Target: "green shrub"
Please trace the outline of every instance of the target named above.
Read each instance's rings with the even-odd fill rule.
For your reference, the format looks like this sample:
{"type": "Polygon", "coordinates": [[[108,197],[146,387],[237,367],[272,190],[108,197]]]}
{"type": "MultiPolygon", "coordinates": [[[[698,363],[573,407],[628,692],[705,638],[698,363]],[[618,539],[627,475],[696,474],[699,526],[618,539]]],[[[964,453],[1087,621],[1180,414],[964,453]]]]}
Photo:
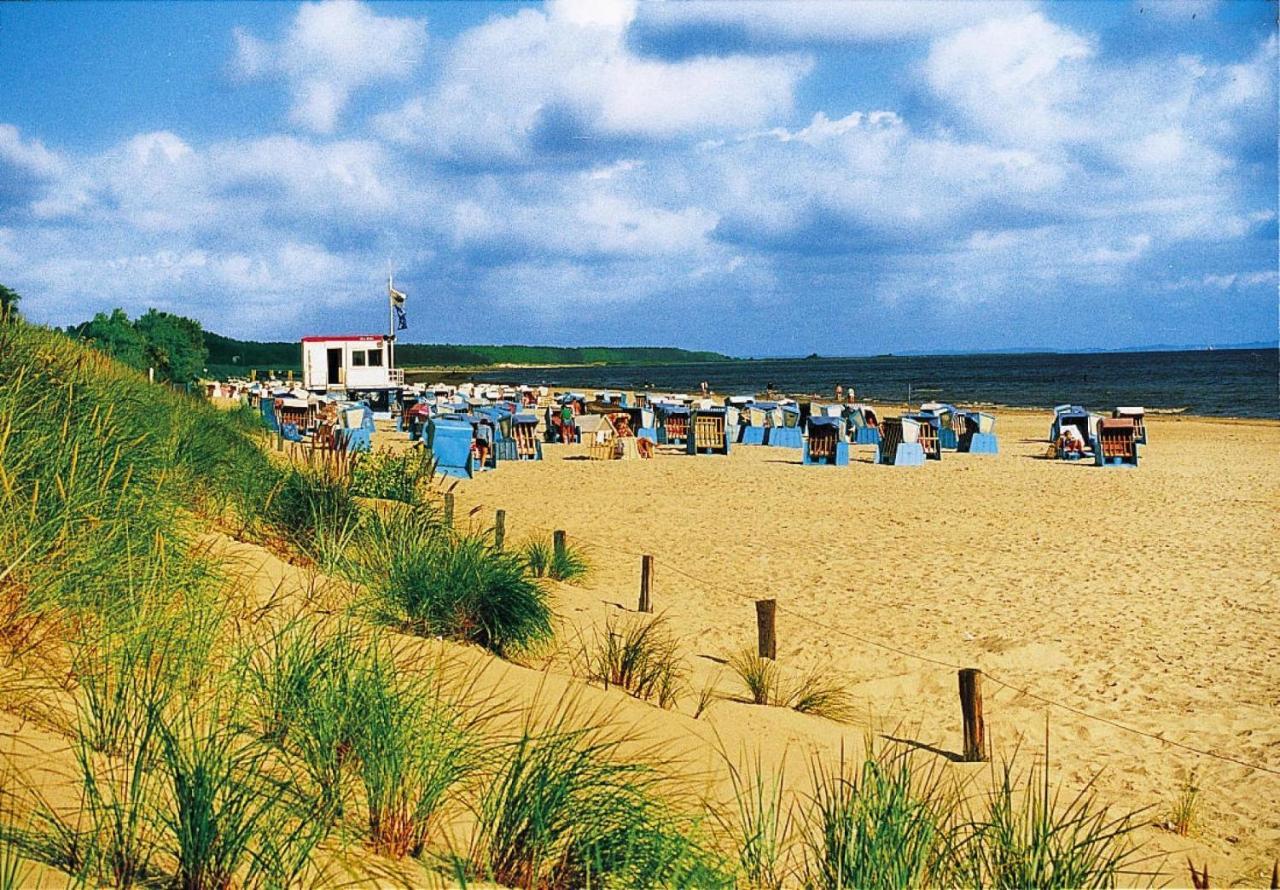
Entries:
{"type": "Polygon", "coordinates": [[[380,619],[419,635],[438,636],[475,643],[502,655],[528,650],[547,642],[553,634],[547,591],[529,572],[524,560],[516,554],[496,550],[485,534],[449,533],[430,515],[415,510],[384,511],[370,516],[354,549],[353,570],[373,595],[375,613],[380,619]]]}
{"type": "Polygon", "coordinates": [[[421,504],[434,476],[434,462],[429,452],[424,449],[413,449],[399,454],[386,450],[355,455],[350,471],[352,493],[358,496],[395,500],[414,505],[421,504]]]}

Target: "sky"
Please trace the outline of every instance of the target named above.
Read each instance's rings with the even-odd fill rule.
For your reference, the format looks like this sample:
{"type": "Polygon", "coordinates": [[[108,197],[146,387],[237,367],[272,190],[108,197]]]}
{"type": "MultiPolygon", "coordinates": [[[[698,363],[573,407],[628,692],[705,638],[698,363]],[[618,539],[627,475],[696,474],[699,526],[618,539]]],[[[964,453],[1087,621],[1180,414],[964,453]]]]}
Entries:
{"type": "Polygon", "coordinates": [[[1233,343],[1277,337],[1277,7],[1274,2],[1173,0],[939,2],[862,0],[567,0],[539,3],[321,1],[317,3],[0,3],[0,281],[21,293],[26,318],[62,326],[118,306],[135,315],[151,306],[193,317],[220,334],[267,339],[386,330],[388,271],[407,296],[408,342],[670,345],[752,356],[1233,343]]]}

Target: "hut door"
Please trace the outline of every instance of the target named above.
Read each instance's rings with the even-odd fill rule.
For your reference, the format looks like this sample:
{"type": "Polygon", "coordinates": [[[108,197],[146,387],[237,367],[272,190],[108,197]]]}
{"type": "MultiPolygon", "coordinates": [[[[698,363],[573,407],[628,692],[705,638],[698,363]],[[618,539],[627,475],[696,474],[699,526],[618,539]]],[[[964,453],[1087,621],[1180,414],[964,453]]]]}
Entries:
{"type": "Polygon", "coordinates": [[[327,383],[330,385],[337,385],[342,383],[341,377],[343,349],[339,348],[329,348],[327,351],[327,362],[328,366],[327,383]]]}

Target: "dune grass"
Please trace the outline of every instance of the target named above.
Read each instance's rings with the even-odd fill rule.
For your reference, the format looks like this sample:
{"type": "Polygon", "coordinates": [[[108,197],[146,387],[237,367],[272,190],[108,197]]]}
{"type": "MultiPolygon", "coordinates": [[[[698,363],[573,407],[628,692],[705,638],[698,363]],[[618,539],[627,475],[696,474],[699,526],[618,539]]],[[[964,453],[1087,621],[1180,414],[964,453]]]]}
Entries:
{"type": "Polygon", "coordinates": [[[786,708],[840,722],[849,720],[854,714],[853,702],[839,679],[821,667],[815,667],[804,673],[789,679],[784,676],[777,660],[760,657],[750,650],[744,650],[730,657],[727,664],[744,688],[747,701],[753,704],[786,708]]]}
{"type": "Polygon", "coordinates": [[[651,701],[665,709],[675,707],[686,688],[688,669],[666,619],[661,616],[651,619],[640,616],[624,620],[610,615],[603,630],[593,630],[591,639],[584,643],[578,657],[578,670],[589,679],[606,687],[615,686],[644,701],[651,701]]]}
{"type": "Polygon", "coordinates": [[[418,635],[444,637],[481,646],[503,656],[531,651],[548,642],[553,634],[548,594],[518,554],[497,550],[487,535],[448,530],[431,515],[418,510],[392,510],[370,513],[351,557],[349,570],[371,593],[374,614],[384,622],[418,635]]]}
{"type": "Polygon", "coordinates": [[[584,580],[590,572],[590,563],[582,549],[567,539],[561,552],[556,549],[551,535],[538,535],[527,539],[522,548],[524,558],[534,577],[544,578],[567,583],[574,583],[584,580]]]}
{"type": "Polygon", "coordinates": [[[356,496],[394,500],[413,505],[423,504],[435,473],[434,460],[430,452],[424,449],[412,449],[398,454],[385,450],[354,455],[350,468],[350,484],[352,493],[356,496]]]}
{"type": "Polygon", "coordinates": [[[730,838],[737,851],[737,864],[740,883],[761,890],[778,890],[793,877],[794,806],[787,800],[785,790],[785,770],[782,762],[773,770],[766,770],[758,751],[753,761],[742,768],[724,755],[732,790],[732,800],[725,813],[723,807],[713,811],[722,830],[730,838]]]}
{"type": "Polygon", "coordinates": [[[488,777],[477,811],[478,825],[467,861],[475,875],[507,886],[523,888],[587,886],[725,886],[731,882],[718,861],[702,844],[697,823],[669,801],[677,796],[664,782],[657,756],[623,756],[623,747],[633,739],[613,726],[610,713],[584,713],[577,699],[565,697],[546,718],[538,719],[531,708],[517,736],[497,752],[495,773],[488,777]]]}

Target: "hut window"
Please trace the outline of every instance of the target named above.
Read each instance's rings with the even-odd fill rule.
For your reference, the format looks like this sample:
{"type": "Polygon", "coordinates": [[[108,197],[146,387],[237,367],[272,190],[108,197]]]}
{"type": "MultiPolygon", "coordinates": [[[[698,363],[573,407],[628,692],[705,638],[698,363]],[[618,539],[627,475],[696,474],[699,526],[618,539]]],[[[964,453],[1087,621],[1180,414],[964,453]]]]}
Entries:
{"type": "Polygon", "coordinates": [[[352,365],[355,367],[364,367],[366,363],[365,358],[365,351],[361,350],[354,350],[352,353],[352,365]]]}
{"type": "Polygon", "coordinates": [[[381,367],[383,363],[382,360],[382,350],[380,349],[368,350],[368,366],[373,367],[381,367]]]}

